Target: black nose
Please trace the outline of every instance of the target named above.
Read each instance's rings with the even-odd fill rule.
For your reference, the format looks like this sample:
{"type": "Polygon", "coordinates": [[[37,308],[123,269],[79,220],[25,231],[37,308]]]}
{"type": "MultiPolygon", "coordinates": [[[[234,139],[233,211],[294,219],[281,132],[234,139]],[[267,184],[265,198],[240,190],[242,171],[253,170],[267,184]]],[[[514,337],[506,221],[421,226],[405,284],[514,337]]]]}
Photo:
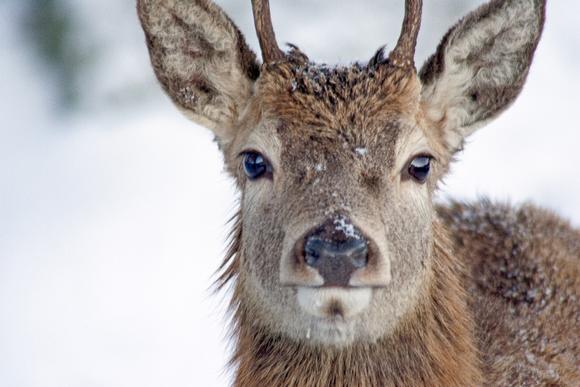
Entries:
{"type": "Polygon", "coordinates": [[[368,262],[368,245],[366,240],[360,231],[345,218],[339,218],[328,221],[306,237],[304,245],[304,259],[306,264],[318,270],[324,281],[324,286],[348,286],[350,278],[353,272],[366,266],[368,262]]]}

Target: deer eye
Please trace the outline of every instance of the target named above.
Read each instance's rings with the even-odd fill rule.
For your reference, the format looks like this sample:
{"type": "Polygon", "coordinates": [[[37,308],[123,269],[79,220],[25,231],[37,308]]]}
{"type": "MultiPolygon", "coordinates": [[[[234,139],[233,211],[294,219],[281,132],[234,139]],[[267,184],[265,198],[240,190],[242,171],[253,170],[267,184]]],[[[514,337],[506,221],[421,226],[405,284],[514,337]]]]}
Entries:
{"type": "Polygon", "coordinates": [[[266,176],[271,175],[272,169],[269,163],[263,155],[257,152],[253,151],[249,151],[242,154],[243,158],[243,165],[244,171],[247,176],[250,180],[254,180],[266,176]]]}
{"type": "Polygon", "coordinates": [[[417,182],[421,183],[425,182],[428,176],[430,169],[431,159],[433,159],[429,156],[422,155],[414,158],[409,165],[408,170],[409,175],[413,177],[417,182]]]}

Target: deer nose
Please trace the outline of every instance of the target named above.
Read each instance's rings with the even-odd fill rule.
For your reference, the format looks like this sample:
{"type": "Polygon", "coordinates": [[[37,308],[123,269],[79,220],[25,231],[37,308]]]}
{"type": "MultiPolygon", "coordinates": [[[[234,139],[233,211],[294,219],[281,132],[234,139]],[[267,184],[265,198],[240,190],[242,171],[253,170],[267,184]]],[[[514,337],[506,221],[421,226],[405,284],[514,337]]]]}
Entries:
{"type": "Polygon", "coordinates": [[[317,270],[324,280],[324,286],[348,286],[352,274],[357,270],[366,267],[368,263],[369,250],[367,241],[359,230],[346,219],[343,218],[338,221],[336,219],[323,225],[307,236],[304,242],[304,260],[305,264],[317,270]]]}

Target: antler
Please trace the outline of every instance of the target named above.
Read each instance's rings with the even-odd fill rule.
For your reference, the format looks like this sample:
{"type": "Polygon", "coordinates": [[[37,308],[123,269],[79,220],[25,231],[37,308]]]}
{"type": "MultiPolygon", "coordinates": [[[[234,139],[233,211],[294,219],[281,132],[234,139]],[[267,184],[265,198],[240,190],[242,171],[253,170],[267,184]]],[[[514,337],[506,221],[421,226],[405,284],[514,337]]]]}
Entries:
{"type": "Polygon", "coordinates": [[[269,4],[269,0],[252,0],[252,5],[256,31],[261,49],[264,63],[268,63],[279,60],[284,59],[284,52],[278,47],[272,24],[269,4]]]}
{"type": "Polygon", "coordinates": [[[400,36],[396,46],[390,54],[389,57],[391,63],[398,67],[414,67],[414,57],[418,34],[421,22],[422,0],[406,0],[405,5],[405,14],[402,28],[400,36]]]}

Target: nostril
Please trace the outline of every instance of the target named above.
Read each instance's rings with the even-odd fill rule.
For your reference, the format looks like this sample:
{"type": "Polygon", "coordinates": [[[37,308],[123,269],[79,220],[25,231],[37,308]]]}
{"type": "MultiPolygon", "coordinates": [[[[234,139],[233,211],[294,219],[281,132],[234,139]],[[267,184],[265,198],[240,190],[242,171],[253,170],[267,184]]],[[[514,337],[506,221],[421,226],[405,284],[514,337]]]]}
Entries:
{"type": "Polygon", "coordinates": [[[304,249],[304,255],[306,264],[315,267],[321,255],[321,251],[323,247],[323,243],[320,239],[310,237],[306,242],[304,249]]]}
{"type": "Polygon", "coordinates": [[[372,246],[362,232],[346,217],[332,217],[324,223],[311,231],[295,244],[297,262],[313,269],[322,277],[323,286],[349,286],[352,274],[359,270],[366,268],[373,259],[372,246]]]}
{"type": "Polygon", "coordinates": [[[365,238],[356,237],[338,241],[336,240],[327,240],[318,236],[314,235],[307,238],[304,245],[304,260],[306,264],[313,267],[317,267],[325,263],[322,261],[330,261],[340,265],[340,261],[347,265],[352,265],[353,268],[358,269],[367,266],[368,262],[368,246],[365,238]]]}
{"type": "Polygon", "coordinates": [[[359,269],[367,266],[368,262],[368,246],[365,240],[357,240],[357,244],[353,247],[349,255],[352,263],[355,268],[359,269]]]}

